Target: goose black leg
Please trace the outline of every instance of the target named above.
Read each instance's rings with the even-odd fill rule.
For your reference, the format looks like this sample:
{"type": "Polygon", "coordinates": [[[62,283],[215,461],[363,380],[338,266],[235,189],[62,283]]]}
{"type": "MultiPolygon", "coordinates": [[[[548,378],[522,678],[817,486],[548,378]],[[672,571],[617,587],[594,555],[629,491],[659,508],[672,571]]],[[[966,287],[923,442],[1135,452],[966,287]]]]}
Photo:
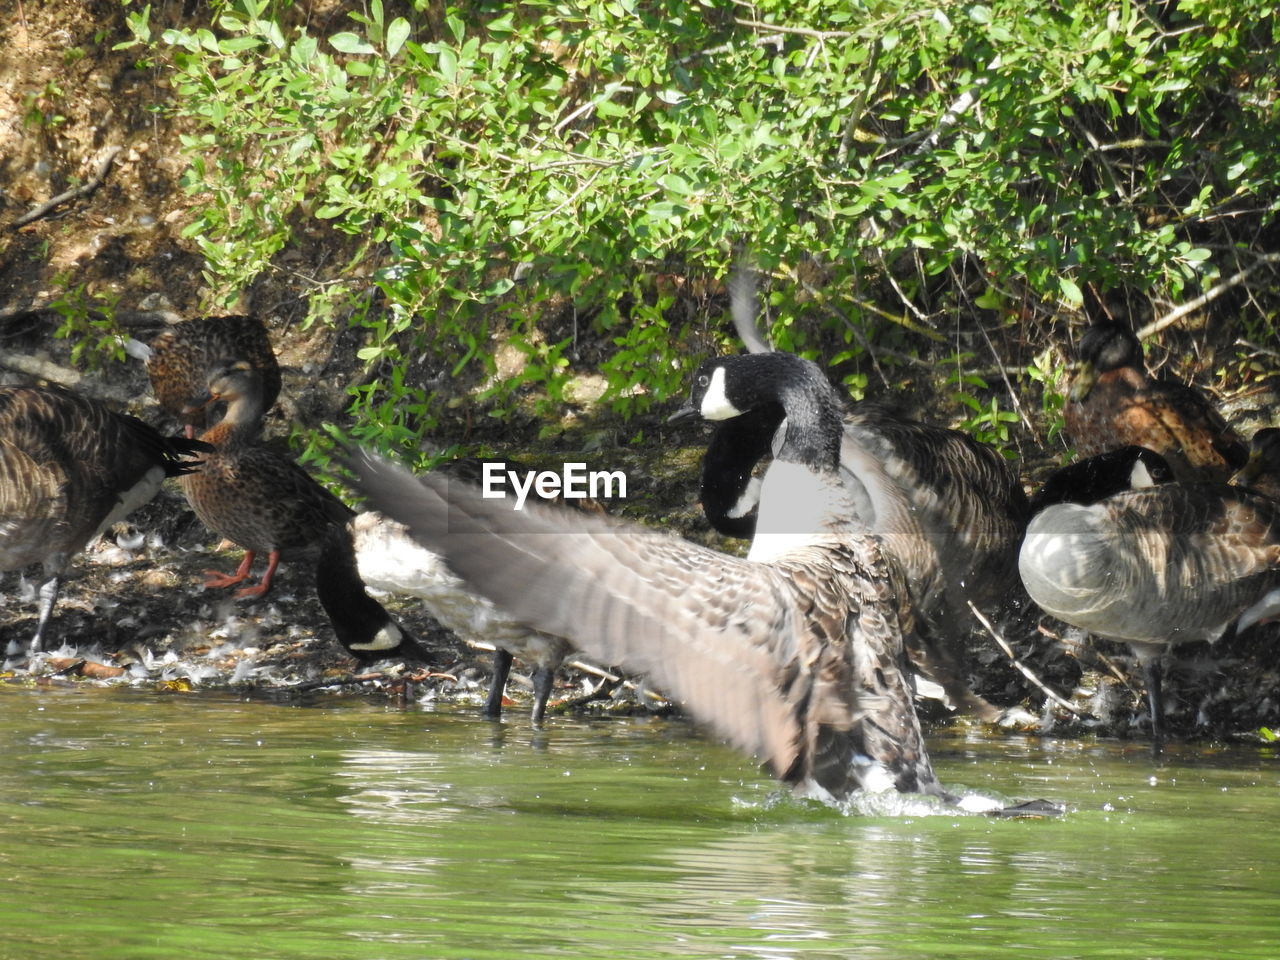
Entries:
{"type": "Polygon", "coordinates": [[[493,675],[488,698],[483,712],[486,717],[497,719],[501,716],[503,694],[513,660],[513,654],[501,648],[496,648],[494,653],[493,670],[493,675]]]}
{"type": "Polygon", "coordinates": [[[532,712],[532,721],[534,726],[541,727],[543,720],[547,702],[551,693],[554,677],[554,669],[545,665],[540,665],[532,672],[532,679],[534,694],[534,702],[532,712]]]}
{"type": "Polygon", "coordinates": [[[1164,734],[1163,716],[1164,710],[1162,687],[1162,664],[1159,656],[1143,658],[1143,669],[1151,720],[1153,753],[1158,755],[1162,749],[1164,734]]]}

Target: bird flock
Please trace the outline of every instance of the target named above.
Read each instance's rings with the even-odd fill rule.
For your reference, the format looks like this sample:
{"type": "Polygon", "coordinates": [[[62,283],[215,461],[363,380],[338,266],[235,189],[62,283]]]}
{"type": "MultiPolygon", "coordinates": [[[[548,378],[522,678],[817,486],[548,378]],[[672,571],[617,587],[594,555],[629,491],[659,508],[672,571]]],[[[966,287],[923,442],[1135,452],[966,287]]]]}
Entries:
{"type": "Polygon", "coordinates": [[[741,293],[735,291],[735,319],[750,353],[704,362],[676,419],[712,423],[698,491],[707,520],[722,535],[751,541],[745,559],[664,533],[544,502],[515,511],[506,499],[487,497],[457,469],[420,475],[354,446],[347,457],[370,509],[357,514],[261,436],[263,418],[280,393],[280,371],[265,328],[252,317],[212,317],[173,325],[144,350],[157,402],[183,424],[185,436],[172,436],[57,386],[0,387],[0,571],[42,565],[37,626],[25,647],[33,655],[47,642],[58,588],[70,558],[174,476],[203,524],[245,550],[236,571],[207,571],[205,587],[251,601],[270,592],[281,561],[307,569],[339,643],[359,660],[430,657],[420,643],[365,588],[411,595],[460,638],[496,648],[486,714],[497,718],[513,657],[534,668],[533,721],[542,723],[555,670],[573,650],[653,682],[702,724],[753,757],[799,793],[839,804],[862,790],[919,793],[954,801],[933,771],[914,704],[919,687],[934,682],[954,707],[989,722],[1005,712],[970,688],[966,638],[976,626],[1031,600],[1050,617],[1130,646],[1143,666],[1153,741],[1164,737],[1161,657],[1173,643],[1219,638],[1280,616],[1280,430],[1260,430],[1249,443],[1237,435],[1199,392],[1146,375],[1139,341],[1123,323],[1096,319],[1085,333],[1064,412],[1066,430],[1083,459],[1052,474],[1029,499],[1011,462],[964,433],[903,419],[872,403],[848,404],[815,363],[771,348],[746,320],[741,293]]]}

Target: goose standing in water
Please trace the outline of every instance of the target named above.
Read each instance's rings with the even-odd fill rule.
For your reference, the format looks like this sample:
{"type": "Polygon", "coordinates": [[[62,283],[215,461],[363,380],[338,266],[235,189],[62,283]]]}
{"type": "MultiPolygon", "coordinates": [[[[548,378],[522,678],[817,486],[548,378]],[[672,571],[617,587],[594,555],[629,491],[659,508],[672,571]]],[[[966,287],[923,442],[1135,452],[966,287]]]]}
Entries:
{"type": "Polygon", "coordinates": [[[1032,518],[1020,555],[1019,568],[1024,585],[1034,601],[1052,616],[1105,638],[1128,642],[1143,665],[1155,743],[1163,738],[1164,707],[1161,686],[1161,655],[1172,644],[1197,640],[1215,640],[1230,628],[1239,631],[1280,614],[1280,502],[1246,489],[1219,484],[1173,482],[1117,493],[1091,504],[1060,502],[1045,506],[1032,518]]]}
{"type": "Polygon", "coordinates": [[[486,643],[494,646],[493,674],[483,714],[494,719],[500,719],[504,693],[515,656],[532,666],[533,702],[530,716],[535,727],[542,725],[556,670],[573,649],[565,639],[525,627],[466,586],[441,557],[414,541],[405,526],[374,510],[355,515],[349,526],[360,577],[369,587],[418,597],[438,622],[468,644],[486,643]]]}
{"type": "Polygon", "coordinates": [[[56,387],[0,387],[0,570],[16,570],[39,561],[46,576],[40,587],[37,627],[29,645],[31,652],[40,651],[68,561],[93,538],[155,496],[165,478],[183,475],[200,468],[199,461],[184,459],[209,449],[205,443],[181,438],[166,438],[138,419],[112,411],[97,402],[56,387]]]}
{"type": "Polygon", "coordinates": [[[1141,344],[1129,327],[1111,320],[1097,320],[1086,331],[1080,342],[1080,366],[1072,382],[1063,411],[1065,428],[1081,456],[1087,457],[1131,444],[1145,447],[1165,457],[1179,480],[1225,482],[1249,457],[1246,444],[1198,391],[1186,385],[1150,378],[1143,369],[1141,344]]]}
{"type": "Polygon", "coordinates": [[[235,597],[259,598],[270,591],[279,564],[285,557],[300,558],[314,564],[316,591],[345,649],[362,660],[393,656],[424,658],[425,653],[410,632],[399,626],[385,609],[368,595],[358,573],[347,524],[354,514],[291,459],[257,441],[265,405],[261,372],[243,359],[214,370],[209,376],[205,401],[227,403],[226,416],[200,438],[212,448],[200,473],[185,476],[180,482],[190,504],[205,526],[246,549],[240,566],[232,575],[207,570],[206,588],[219,589],[238,586],[248,579],[257,554],[268,554],[268,564],[259,584],[239,588],[235,597]]]}
{"type": "Polygon", "coordinates": [[[674,537],[534,504],[519,512],[473,488],[430,475],[420,479],[367,453],[354,458],[360,488],[374,507],[406,525],[414,538],[447,562],[464,581],[525,624],[568,640],[594,658],[651,677],[693,715],[741,749],[764,760],[777,777],[808,795],[841,802],[860,789],[942,794],[922,738],[904,665],[898,598],[876,540],[850,524],[849,495],[839,476],[841,401],[811,362],[783,353],[709,360],[697,374],[691,405],[707,419],[729,419],[764,403],[782,403],[787,421],[776,456],[764,477],[752,554],[744,561],[674,537]]]}

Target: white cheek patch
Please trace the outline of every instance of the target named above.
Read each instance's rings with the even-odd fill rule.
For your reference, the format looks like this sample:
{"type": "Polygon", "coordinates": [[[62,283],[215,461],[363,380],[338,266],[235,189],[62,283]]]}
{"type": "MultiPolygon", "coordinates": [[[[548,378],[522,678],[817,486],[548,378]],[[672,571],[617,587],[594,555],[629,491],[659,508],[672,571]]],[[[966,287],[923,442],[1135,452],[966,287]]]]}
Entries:
{"type": "Polygon", "coordinates": [[[1132,489],[1139,489],[1154,486],[1155,482],[1150,473],[1145,463],[1140,459],[1135,462],[1131,472],[1130,481],[1130,485],[1132,489]]]}
{"type": "Polygon", "coordinates": [[[727,397],[725,389],[725,371],[723,367],[719,367],[713,372],[709,386],[703,396],[700,407],[700,412],[703,418],[709,420],[725,420],[741,415],[743,411],[736,407],[727,397]]]}
{"type": "Polygon", "coordinates": [[[367,642],[350,644],[350,649],[355,650],[374,652],[394,649],[402,642],[403,634],[397,626],[389,623],[378,631],[376,635],[367,642]]]}

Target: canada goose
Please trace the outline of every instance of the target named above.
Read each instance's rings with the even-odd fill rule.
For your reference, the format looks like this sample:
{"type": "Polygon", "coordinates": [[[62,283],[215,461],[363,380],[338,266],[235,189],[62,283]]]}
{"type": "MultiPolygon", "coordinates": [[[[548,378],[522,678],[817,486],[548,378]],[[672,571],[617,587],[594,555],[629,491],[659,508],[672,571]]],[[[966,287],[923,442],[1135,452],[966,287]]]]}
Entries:
{"type": "Polygon", "coordinates": [[[1137,489],[1173,481],[1173,472],[1167,461],[1157,453],[1136,445],[1129,445],[1121,448],[1092,456],[1061,467],[1049,475],[1030,500],[1030,513],[1034,515],[1049,505],[1063,503],[1092,504],[1126,490],[1137,489]]]}
{"type": "MultiPolygon", "coordinates": [[[[987,607],[1004,596],[1015,579],[1018,549],[1029,513],[1027,500],[1015,471],[998,451],[958,431],[918,423],[893,415],[881,405],[863,402],[844,414],[839,466],[856,517],[866,530],[880,537],[885,557],[903,571],[917,627],[906,637],[911,658],[923,673],[941,684],[953,706],[987,721],[999,717],[1002,711],[974,692],[965,678],[959,627],[973,625],[968,603],[987,607]]],[[[749,422],[735,428],[731,420],[717,426],[703,464],[701,490],[704,512],[715,529],[730,536],[752,536],[751,467],[770,450],[764,435],[770,423],[780,423],[785,412],[775,405],[752,409],[749,422]]],[[[738,270],[730,282],[732,316],[739,335],[754,357],[789,356],[771,351],[755,323],[754,281],[749,271],[738,270]]]]}
{"type": "Polygon", "coordinates": [[[1066,431],[1076,445],[1079,454],[1086,457],[1133,443],[1165,456],[1178,479],[1224,481],[1247,462],[1248,447],[1197,390],[1185,385],[1147,377],[1142,362],[1142,350],[1138,339],[1126,325],[1110,320],[1097,320],[1088,328],[1080,342],[1080,365],[1070,387],[1063,411],[1066,431]]]}
{"type": "Polygon", "coordinates": [[[431,616],[465,642],[494,645],[494,669],[484,714],[495,719],[501,717],[502,699],[514,656],[531,665],[534,696],[531,714],[533,724],[542,725],[556,670],[572,649],[567,640],[531,629],[513,620],[488,600],[468,589],[461,579],[451,571],[443,559],[413,540],[405,526],[378,512],[369,511],[355,515],[349,526],[361,580],[376,589],[411,595],[422,600],[431,616]]]}
{"type": "Polygon", "coordinates": [[[1032,599],[1049,614],[1107,639],[1127,641],[1143,665],[1155,742],[1164,737],[1160,655],[1166,647],[1185,641],[1218,639],[1232,624],[1238,632],[1280,613],[1280,503],[1252,491],[1220,484],[1171,482],[1119,493],[1093,504],[1057,503],[1045,507],[1031,520],[1019,559],[1021,579],[1032,599]]]}
{"type": "Polygon", "coordinates": [[[228,588],[248,580],[255,557],[266,552],[269,562],[259,584],[240,588],[235,597],[261,597],[270,590],[280,559],[288,557],[314,562],[316,590],[344,648],[362,660],[394,655],[426,656],[414,636],[397,624],[382,606],[369,597],[357,573],[353,548],[346,526],[354,512],[315,481],[290,458],[257,441],[264,406],[263,377],[248,361],[238,361],[212,371],[208,378],[206,402],[226,402],[226,416],[200,437],[211,449],[200,472],[182,477],[181,486],[195,513],[207,527],[244,548],[244,558],[233,575],[207,570],[206,588],[228,588]]]}
{"type": "Polygon", "coordinates": [[[15,570],[40,561],[46,578],[40,586],[38,624],[29,646],[32,652],[40,651],[68,561],[96,535],[154,497],[164,479],[197,470],[200,462],[181,459],[208,449],[207,444],[181,438],[166,438],[138,419],[112,411],[97,402],[56,387],[0,387],[0,570],[15,570]]]}
{"type": "Polygon", "coordinates": [[[1280,428],[1264,428],[1255,432],[1250,441],[1250,459],[1234,480],[1240,484],[1275,499],[1280,500],[1280,428]]]}
{"type": "Polygon", "coordinates": [[[705,362],[696,377],[692,403],[707,419],[728,419],[761,403],[781,402],[787,410],[787,428],[762,485],[760,513],[749,560],[728,556],[667,535],[534,504],[518,512],[468,486],[429,475],[420,479],[367,453],[353,458],[360,488],[375,508],[407,526],[412,537],[443,558],[469,585],[526,624],[567,639],[596,659],[650,676],[697,718],[742,749],[763,759],[778,778],[812,796],[839,801],[861,788],[942,794],[924,746],[905,671],[896,592],[875,540],[850,527],[848,494],[838,476],[841,403],[811,362],[784,354],[785,377],[776,358],[731,357],[705,362]]]}
{"type": "Polygon", "coordinates": [[[209,374],[216,368],[234,360],[244,361],[254,367],[261,377],[263,411],[270,409],[281,389],[280,370],[265,327],[260,319],[250,316],[216,316],[189,320],[172,326],[156,336],[144,351],[148,373],[159,405],[184,423],[188,437],[206,428],[208,404],[203,402],[209,374]]]}

